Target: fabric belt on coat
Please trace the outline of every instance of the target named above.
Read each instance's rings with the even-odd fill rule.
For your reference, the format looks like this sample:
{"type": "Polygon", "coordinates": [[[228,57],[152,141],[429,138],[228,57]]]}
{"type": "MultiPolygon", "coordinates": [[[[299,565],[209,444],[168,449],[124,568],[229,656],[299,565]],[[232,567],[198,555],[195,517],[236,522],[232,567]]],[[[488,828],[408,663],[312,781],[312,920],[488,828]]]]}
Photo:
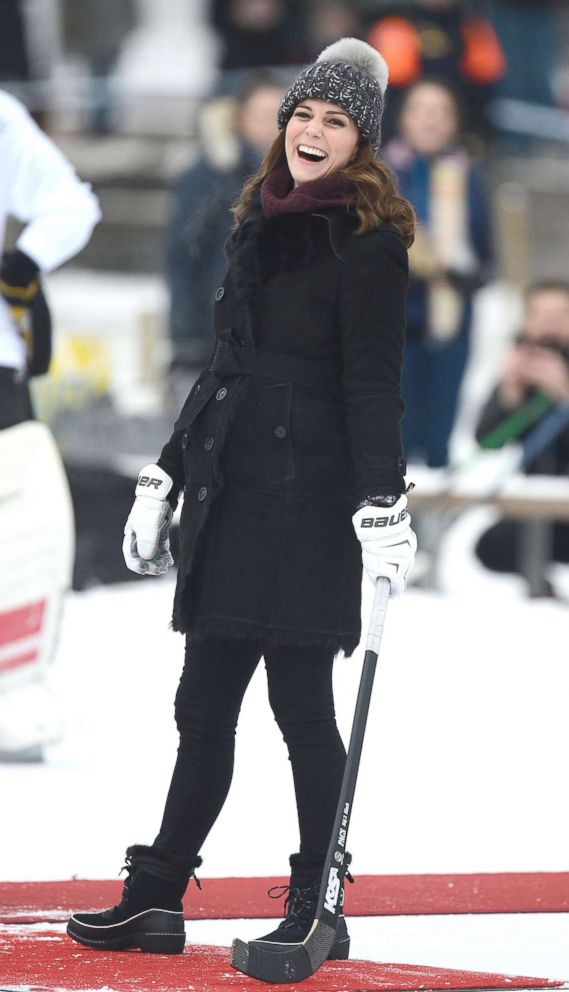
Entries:
{"type": "Polygon", "coordinates": [[[228,342],[218,342],[214,354],[210,368],[216,375],[221,376],[245,374],[287,382],[314,388],[337,390],[340,384],[339,364],[332,360],[321,360],[307,359],[285,354],[258,350],[252,350],[236,346],[228,342]]]}

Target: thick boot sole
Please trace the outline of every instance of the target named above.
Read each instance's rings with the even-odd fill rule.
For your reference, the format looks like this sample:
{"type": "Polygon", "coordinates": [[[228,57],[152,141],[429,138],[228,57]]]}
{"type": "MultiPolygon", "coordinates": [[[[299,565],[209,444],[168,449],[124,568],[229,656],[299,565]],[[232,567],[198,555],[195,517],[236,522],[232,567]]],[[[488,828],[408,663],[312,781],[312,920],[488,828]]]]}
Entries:
{"type": "MultiPolygon", "coordinates": [[[[160,927],[160,916],[166,916],[153,910],[145,928],[140,917],[148,914],[141,914],[121,924],[106,926],[97,926],[82,922],[72,917],[67,925],[67,934],[75,941],[92,949],[118,951],[132,949],[139,949],[145,953],[166,954],[183,954],[186,940],[182,917],[181,930],[178,921],[169,921],[171,929],[160,927]]],[[[177,913],[169,915],[177,917],[182,915],[177,913]]]]}

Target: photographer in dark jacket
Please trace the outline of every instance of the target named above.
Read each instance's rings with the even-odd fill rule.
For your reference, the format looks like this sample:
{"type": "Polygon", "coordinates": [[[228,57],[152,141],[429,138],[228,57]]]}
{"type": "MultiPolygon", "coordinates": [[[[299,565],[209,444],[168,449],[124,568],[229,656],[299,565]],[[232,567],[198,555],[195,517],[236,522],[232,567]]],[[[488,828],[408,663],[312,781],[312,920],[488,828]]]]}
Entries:
{"type": "MultiPolygon", "coordinates": [[[[528,290],[522,331],[506,356],[499,382],[483,411],[477,430],[477,439],[481,440],[503,421],[524,406],[531,397],[540,392],[553,405],[569,402],[569,283],[561,280],[544,280],[533,284],[528,290]]],[[[489,529],[481,536],[476,549],[478,557],[485,566],[494,571],[520,573],[519,552],[521,523],[504,519],[489,529]]],[[[569,428],[565,428],[558,436],[550,449],[539,457],[538,462],[528,466],[528,473],[536,472],[558,476],[569,475],[569,428]]],[[[553,525],[552,555],[555,562],[569,562],[569,524],[560,522],[553,525]]]]}
{"type": "MultiPolygon", "coordinates": [[[[400,384],[404,340],[407,251],[415,233],[412,206],[397,194],[391,170],[377,158],[387,72],[383,58],[360,40],[344,39],[328,47],[298,78],[282,100],[278,116],[279,134],[255,176],[245,185],[235,212],[237,224],[228,242],[228,273],[215,295],[216,352],[190,394],[158,463],[142,470],[125,533],[124,554],[129,567],[144,574],[162,574],[171,562],[167,535],[171,512],[169,502],[185,486],[180,528],[180,559],[173,622],[186,636],[186,663],[175,704],[181,743],[160,831],[152,846],[134,845],[127,850],[129,877],[122,904],[104,913],[73,915],[67,930],[77,941],[109,950],[128,946],[181,952],[185,943],[181,897],[201,858],[199,853],[225,801],[232,775],[235,728],[244,692],[262,656],[266,664],[270,705],[289,751],[299,819],[300,850],[290,857],[291,877],[286,920],[264,939],[281,945],[303,941],[312,925],[345,764],[345,750],[335,721],[332,685],[333,659],[341,649],[349,656],[359,643],[362,563],[370,579],[389,578],[392,596],[403,592],[416,545],[408,513],[399,422],[403,407],[400,384]]],[[[347,958],[350,939],[342,916],[330,957],[347,958]]]]}

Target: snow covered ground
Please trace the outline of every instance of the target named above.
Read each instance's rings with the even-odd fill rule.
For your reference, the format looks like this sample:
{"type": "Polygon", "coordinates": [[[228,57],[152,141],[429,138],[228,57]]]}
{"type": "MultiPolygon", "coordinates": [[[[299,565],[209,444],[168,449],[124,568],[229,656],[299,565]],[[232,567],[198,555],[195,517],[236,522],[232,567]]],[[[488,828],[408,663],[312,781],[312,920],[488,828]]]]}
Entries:
{"type": "MultiPolygon", "coordinates": [[[[351,958],[393,964],[414,965],[537,977],[561,981],[569,975],[569,955],[567,936],[567,917],[563,915],[554,916],[524,914],[516,916],[453,916],[352,918],[349,923],[351,938],[351,958]]],[[[235,936],[248,940],[262,935],[272,928],[270,920],[220,920],[186,922],[187,943],[229,947],[235,936]]],[[[35,939],[53,939],[53,933],[65,933],[65,924],[42,923],[31,925],[13,924],[1,929],[9,935],[17,932],[35,939]]],[[[30,992],[29,986],[17,986],[23,992],[30,992]]]]}
{"type": "MultiPolygon", "coordinates": [[[[352,958],[382,962],[412,964],[536,977],[546,977],[558,980],[566,979],[569,974],[568,917],[564,914],[553,916],[522,914],[517,916],[492,915],[488,916],[377,917],[350,919],[349,926],[352,940],[350,952],[352,958]]],[[[200,921],[186,924],[188,939],[193,943],[229,945],[235,936],[249,940],[264,934],[271,929],[266,920],[243,920],[239,921],[200,921]]]]}
{"type": "MultiPolygon", "coordinates": [[[[483,581],[474,575],[454,595],[413,590],[390,605],[365,744],[350,836],[354,873],[440,873],[568,870],[567,701],[569,697],[568,612],[561,602],[524,600],[516,583],[483,581]]],[[[65,723],[62,741],[49,749],[44,766],[0,765],[0,792],[3,812],[0,878],[11,880],[115,877],[129,843],[151,841],[157,830],[176,748],[172,701],[182,662],[183,640],[168,629],[174,581],[168,578],[69,595],[51,682],[65,723]]],[[[229,799],[203,850],[203,876],[287,874],[287,856],[297,845],[293,792],[285,749],[267,704],[264,672],[260,666],[249,689],[239,723],[235,777],[229,799]]],[[[497,971],[560,979],[569,978],[569,935],[566,915],[541,915],[381,918],[353,920],[354,957],[497,971]]],[[[337,709],[342,733],[348,737],[362,655],[336,662],[337,709]]],[[[188,923],[191,942],[227,943],[236,935],[247,937],[266,931],[266,921],[188,923]]],[[[372,593],[365,585],[365,617],[372,593]]]]}
{"type": "MultiPolygon", "coordinates": [[[[474,585],[467,596],[453,596],[412,590],[390,605],[370,715],[351,830],[354,869],[363,873],[553,871],[568,870],[566,763],[569,675],[567,607],[552,601],[531,601],[495,592],[483,598],[474,585]]],[[[129,842],[149,842],[156,833],[177,745],[172,702],[182,663],[183,639],[168,629],[174,581],[148,579],[146,583],[101,588],[68,597],[60,643],[51,677],[66,726],[61,743],[49,749],[45,767],[0,766],[1,797],[12,814],[3,822],[2,878],[112,877],[129,842]]],[[[264,670],[260,665],[247,694],[238,729],[236,772],[230,797],[204,849],[204,875],[283,874],[297,838],[292,785],[285,748],[267,703],[264,670]]],[[[362,653],[336,662],[336,699],[341,731],[348,737],[362,653]]],[[[372,596],[366,585],[365,616],[372,596]]]]}

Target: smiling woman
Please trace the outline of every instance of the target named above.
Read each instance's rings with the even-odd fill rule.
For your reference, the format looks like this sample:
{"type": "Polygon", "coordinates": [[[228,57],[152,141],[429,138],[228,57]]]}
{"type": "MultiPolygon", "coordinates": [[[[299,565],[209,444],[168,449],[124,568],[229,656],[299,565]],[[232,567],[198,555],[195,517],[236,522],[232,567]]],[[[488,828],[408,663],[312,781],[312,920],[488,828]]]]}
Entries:
{"type": "Polygon", "coordinates": [[[245,185],[233,211],[236,222],[241,225],[260,195],[266,215],[272,214],[275,204],[268,204],[270,195],[277,195],[282,212],[298,212],[300,197],[306,212],[308,199],[314,209],[322,205],[322,195],[328,206],[346,206],[359,220],[357,234],[374,231],[389,223],[396,228],[408,249],[413,242],[415,226],[414,211],[409,201],[399,196],[392,169],[376,156],[380,145],[384,94],[387,84],[387,66],[379,53],[363,42],[347,38],[333,44],[323,51],[315,64],[304,71],[285,95],[278,113],[279,135],[267,153],[258,171],[245,185]]]}
{"type": "MultiPolygon", "coordinates": [[[[184,488],[173,627],[186,633],[186,663],[175,702],[180,746],[160,831],[152,846],[134,845],[127,850],[128,879],[121,904],[103,913],[73,916],[69,935],[91,947],[181,951],[185,942],[181,897],[201,858],[199,852],[224,803],[232,777],[235,728],[245,690],[262,656],[267,670],[270,704],[290,754],[298,811],[301,849],[290,856],[291,878],[285,922],[262,940],[278,945],[303,941],[311,927],[345,764],[345,750],[335,722],[332,677],[335,654],[352,654],[360,638],[362,562],[370,579],[389,578],[392,596],[403,592],[416,545],[406,507],[404,465],[399,424],[403,407],[400,385],[407,278],[407,247],[413,239],[413,210],[395,191],[392,173],[377,158],[387,72],[382,56],[361,41],[346,38],[330,47],[299,76],[282,101],[278,115],[279,135],[235,207],[236,224],[226,246],[229,271],[215,295],[216,349],[189,396],[157,463],[142,470],[126,531],[125,557],[130,569],[156,575],[168,568],[170,507],[184,488]]],[[[330,957],[347,958],[350,939],[342,915],[330,957]]],[[[351,859],[347,853],[338,875],[340,887],[351,859]]]]}
{"type": "Polygon", "coordinates": [[[296,187],[303,182],[322,178],[332,172],[345,167],[354,158],[359,142],[360,136],[357,126],[350,116],[337,105],[320,100],[307,99],[297,106],[290,119],[285,132],[285,152],[289,169],[296,187]]]}

